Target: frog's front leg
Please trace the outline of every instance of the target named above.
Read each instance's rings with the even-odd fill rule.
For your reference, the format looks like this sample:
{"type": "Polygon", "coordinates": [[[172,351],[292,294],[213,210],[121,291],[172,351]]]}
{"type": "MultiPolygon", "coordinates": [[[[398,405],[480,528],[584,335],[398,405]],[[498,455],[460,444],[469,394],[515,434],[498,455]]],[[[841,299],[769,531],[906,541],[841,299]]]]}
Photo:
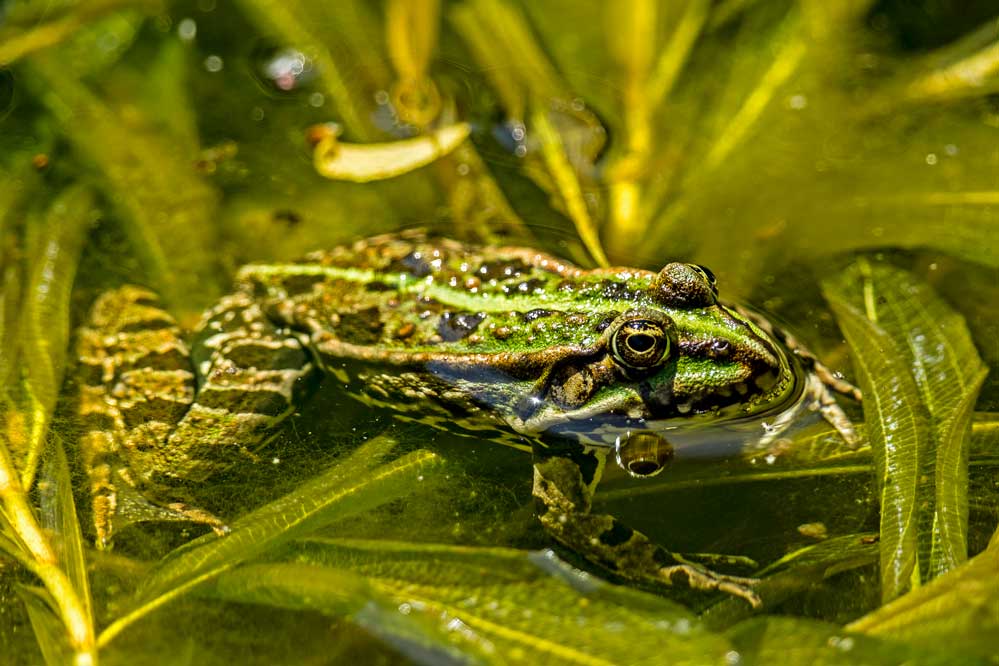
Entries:
{"type": "Polygon", "coordinates": [[[758,608],[762,602],[750,586],[755,580],[719,574],[651,542],[645,535],[629,527],[610,515],[590,513],[593,493],[601,475],[608,449],[581,445],[575,442],[534,442],[534,493],[539,519],[548,533],[560,543],[574,552],[626,579],[703,590],[715,590],[738,596],[758,608]]]}

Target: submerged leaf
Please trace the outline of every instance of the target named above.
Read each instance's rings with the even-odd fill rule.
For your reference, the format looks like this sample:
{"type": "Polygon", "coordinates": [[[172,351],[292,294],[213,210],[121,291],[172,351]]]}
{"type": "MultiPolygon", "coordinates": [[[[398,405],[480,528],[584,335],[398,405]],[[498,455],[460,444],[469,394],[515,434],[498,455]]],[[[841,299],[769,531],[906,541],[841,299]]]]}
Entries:
{"type": "Polygon", "coordinates": [[[25,365],[24,382],[30,405],[31,428],[27,451],[15,452],[21,455],[22,483],[26,489],[31,486],[61,385],[65,368],[70,326],[70,295],[86,236],[95,218],[94,194],[88,186],[72,186],[61,193],[51,205],[39,229],[28,229],[37,240],[33,244],[34,256],[30,257],[31,272],[29,276],[21,314],[20,349],[25,365]]]}
{"type": "Polygon", "coordinates": [[[137,596],[137,608],[108,627],[99,638],[100,645],[106,644],[129,624],[223,572],[247,560],[329,523],[349,517],[410,494],[421,485],[425,477],[440,460],[435,454],[420,449],[382,466],[374,466],[395,444],[387,438],[376,438],[357,449],[348,459],[310,480],[295,491],[239,519],[232,524],[230,534],[221,538],[211,534],[191,542],[167,555],[157,568],[145,578],[137,596]]]}
{"type": "Polygon", "coordinates": [[[933,436],[928,413],[921,403],[916,382],[911,376],[907,359],[895,339],[866,318],[864,314],[827,284],[825,292],[841,329],[853,352],[859,381],[864,397],[865,422],[875,459],[881,508],[881,560],[882,598],[887,601],[900,595],[919,582],[917,503],[923,499],[920,495],[920,462],[932,454],[933,436]]]}
{"type": "Polygon", "coordinates": [[[114,105],[67,72],[55,55],[46,52],[30,59],[30,80],[37,88],[40,98],[58,121],[78,157],[100,173],[106,194],[122,218],[125,233],[157,289],[169,304],[176,307],[190,307],[218,292],[217,265],[215,261],[217,193],[195,171],[195,155],[183,155],[183,145],[176,145],[134,107],[128,115],[120,113],[127,100],[116,100],[114,105]]]}
{"type": "Polygon", "coordinates": [[[92,623],[93,611],[83,537],[74,502],[72,479],[61,436],[52,436],[45,457],[44,472],[46,484],[42,490],[41,524],[56,536],[60,562],[79,600],[84,614],[92,623]]]}
{"type": "MultiPolygon", "coordinates": [[[[432,630],[437,645],[472,646],[471,657],[493,652],[501,663],[535,663],[606,665],[622,663],[657,664],[668,654],[670,664],[724,664],[729,647],[725,641],[705,630],[688,610],[667,600],[607,583],[564,565],[549,551],[534,553],[502,548],[486,548],[341,539],[310,539],[296,547],[296,560],[334,571],[348,571],[367,580],[379,600],[390,600],[378,608],[393,608],[409,617],[419,617],[424,628],[432,630]]],[[[324,604],[320,598],[313,599],[317,606],[324,604]]]]}
{"type": "MultiPolygon", "coordinates": [[[[785,666],[894,666],[901,664],[912,666],[949,666],[956,663],[954,651],[946,646],[918,647],[882,640],[843,630],[839,625],[803,619],[780,617],[767,617],[749,620],[733,627],[727,634],[747,666],[778,664],[785,666]]],[[[960,663],[967,666],[984,665],[991,662],[970,656],[962,656],[960,663]]]]}
{"type": "MultiPolygon", "coordinates": [[[[799,549],[753,575],[761,581],[753,587],[768,607],[773,607],[791,597],[820,584],[824,580],[842,572],[875,563],[878,559],[878,543],[869,535],[850,535],[830,539],[799,549]]],[[[746,604],[732,598],[723,600],[706,611],[703,618],[713,627],[727,626],[737,619],[748,617],[751,613],[746,604]]]]}
{"type": "Polygon", "coordinates": [[[996,574],[999,569],[999,537],[994,536],[988,548],[959,567],[933,580],[926,585],[859,619],[848,626],[849,630],[892,639],[930,649],[945,644],[964,653],[981,655],[994,661],[999,658],[999,646],[995,640],[999,630],[999,578],[996,574]]]}
{"type": "Polygon", "coordinates": [[[24,604],[40,650],[47,666],[63,666],[72,662],[72,651],[66,641],[63,627],[58,618],[53,611],[54,605],[48,592],[42,588],[23,586],[18,588],[18,595],[24,604]]]}
{"type": "Polygon", "coordinates": [[[454,620],[434,615],[425,609],[401,610],[399,604],[375,589],[363,576],[351,571],[322,566],[277,563],[241,567],[223,574],[212,584],[201,589],[201,595],[244,603],[252,603],[293,610],[313,610],[337,617],[347,617],[418,663],[432,664],[507,663],[502,660],[497,661],[494,646],[480,640],[469,631],[463,631],[454,620]]]}

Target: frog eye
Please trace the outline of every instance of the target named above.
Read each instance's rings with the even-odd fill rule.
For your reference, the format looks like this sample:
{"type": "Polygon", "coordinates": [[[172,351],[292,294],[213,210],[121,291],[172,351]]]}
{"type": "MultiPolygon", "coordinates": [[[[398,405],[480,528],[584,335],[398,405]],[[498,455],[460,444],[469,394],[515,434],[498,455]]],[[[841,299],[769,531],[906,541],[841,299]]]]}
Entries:
{"type": "Polygon", "coordinates": [[[671,345],[670,337],[665,329],[659,322],[645,318],[632,318],[624,321],[612,335],[610,348],[612,354],[617,361],[626,367],[634,369],[647,369],[659,366],[668,355],[671,345]]]}
{"type": "Polygon", "coordinates": [[[696,273],[703,277],[705,281],[709,284],[713,291],[717,294],[717,279],[713,272],[705,266],[697,264],[688,264],[689,267],[696,273]]]}
{"type": "Polygon", "coordinates": [[[716,277],[708,268],[695,264],[675,262],[665,265],[652,282],[650,296],[662,306],[688,308],[713,306],[717,301],[716,277]]]}

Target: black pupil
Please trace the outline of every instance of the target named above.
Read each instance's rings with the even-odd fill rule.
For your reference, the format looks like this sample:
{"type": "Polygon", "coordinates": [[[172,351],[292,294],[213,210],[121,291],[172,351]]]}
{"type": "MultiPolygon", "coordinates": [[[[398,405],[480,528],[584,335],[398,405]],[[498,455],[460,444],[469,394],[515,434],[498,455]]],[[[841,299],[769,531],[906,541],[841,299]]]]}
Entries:
{"type": "Polygon", "coordinates": [[[636,353],[642,354],[647,352],[653,348],[655,344],[655,339],[653,336],[646,334],[633,334],[627,338],[627,343],[629,348],[636,353]]]}

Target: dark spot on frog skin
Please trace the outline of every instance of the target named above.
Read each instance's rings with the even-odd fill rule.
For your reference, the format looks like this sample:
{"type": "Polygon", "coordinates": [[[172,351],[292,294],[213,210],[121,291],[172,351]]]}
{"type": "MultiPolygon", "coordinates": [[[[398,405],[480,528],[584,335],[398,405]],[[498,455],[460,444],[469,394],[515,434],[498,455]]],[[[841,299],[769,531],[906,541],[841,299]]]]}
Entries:
{"type": "Polygon", "coordinates": [[[366,345],[374,344],[380,341],[383,324],[380,318],[380,312],[376,306],[353,312],[340,313],[339,322],[336,328],[337,337],[343,341],[355,344],[366,345]]]}
{"type": "Polygon", "coordinates": [[[446,312],[441,315],[437,328],[437,332],[443,341],[448,342],[453,342],[461,340],[473,333],[485,318],[485,313],[472,313],[464,312],[458,313],[446,312]]]}
{"type": "Polygon", "coordinates": [[[433,267],[422,252],[418,251],[413,251],[399,259],[396,259],[390,262],[386,269],[387,271],[392,272],[407,273],[417,278],[425,277],[433,273],[433,267]]]}
{"type": "Polygon", "coordinates": [[[386,284],[382,282],[374,281],[366,282],[364,286],[366,291],[374,293],[390,291],[395,289],[395,287],[386,284]]]}
{"type": "Polygon", "coordinates": [[[611,529],[605,531],[599,535],[600,542],[607,546],[612,547],[620,545],[628,541],[634,533],[632,529],[614,519],[611,529]]]}
{"type": "Polygon", "coordinates": [[[532,322],[538,319],[550,316],[554,314],[554,311],[539,308],[531,310],[523,314],[523,318],[524,322],[532,322]]]}
{"type": "Polygon", "coordinates": [[[596,325],[594,330],[598,333],[602,333],[617,319],[619,315],[615,312],[604,316],[596,325]]]}
{"type": "Polygon", "coordinates": [[[512,284],[506,283],[501,286],[501,289],[504,294],[530,294],[544,287],[545,283],[542,279],[533,278],[528,280],[522,281],[512,284]]]}
{"type": "Polygon", "coordinates": [[[288,297],[308,293],[312,291],[315,285],[323,282],[325,278],[321,275],[295,274],[287,276],[280,282],[288,297]]]}

